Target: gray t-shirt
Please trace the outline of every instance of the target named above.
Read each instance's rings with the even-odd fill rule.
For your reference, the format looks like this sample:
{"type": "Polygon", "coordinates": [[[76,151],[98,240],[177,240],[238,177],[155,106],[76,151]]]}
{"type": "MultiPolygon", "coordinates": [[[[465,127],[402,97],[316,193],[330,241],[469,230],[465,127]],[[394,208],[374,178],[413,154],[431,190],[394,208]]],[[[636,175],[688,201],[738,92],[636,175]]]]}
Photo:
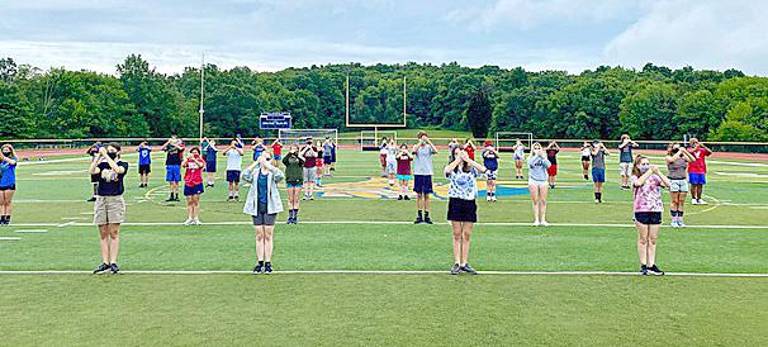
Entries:
{"type": "Polygon", "coordinates": [[[234,149],[230,149],[226,154],[227,158],[227,166],[226,171],[241,171],[242,163],[242,159],[243,155],[241,155],[238,151],[234,149]]]}
{"type": "Polygon", "coordinates": [[[593,168],[601,169],[605,169],[605,153],[603,149],[597,151],[597,153],[592,155],[592,164],[593,168]]]}
{"type": "Polygon", "coordinates": [[[669,171],[668,174],[668,178],[675,180],[686,179],[687,177],[687,169],[688,163],[685,159],[681,158],[676,158],[672,163],[668,163],[667,166],[669,171]]]}
{"type": "Polygon", "coordinates": [[[632,147],[634,146],[630,143],[625,146],[621,148],[619,148],[620,154],[619,158],[621,163],[629,163],[633,162],[632,147]]]}
{"type": "Polygon", "coordinates": [[[436,153],[430,145],[419,145],[414,153],[415,159],[413,169],[414,175],[433,175],[433,167],[432,156],[436,153]]]}
{"type": "Polygon", "coordinates": [[[547,158],[536,155],[531,155],[528,160],[529,172],[529,179],[542,182],[547,181],[548,177],[547,169],[551,166],[551,162],[547,158]]]}
{"type": "Polygon", "coordinates": [[[331,157],[332,155],[333,148],[333,144],[329,142],[330,143],[327,143],[323,144],[323,156],[326,157],[331,157]]]}

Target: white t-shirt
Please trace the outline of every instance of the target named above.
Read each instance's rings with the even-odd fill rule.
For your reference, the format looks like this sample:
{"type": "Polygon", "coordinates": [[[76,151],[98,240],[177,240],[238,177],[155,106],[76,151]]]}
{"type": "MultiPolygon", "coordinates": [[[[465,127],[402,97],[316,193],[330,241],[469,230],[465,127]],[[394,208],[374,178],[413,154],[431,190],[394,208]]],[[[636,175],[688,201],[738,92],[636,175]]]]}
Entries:
{"type": "Polygon", "coordinates": [[[231,149],[226,153],[227,159],[227,166],[226,171],[241,171],[242,163],[242,159],[243,155],[241,155],[236,149],[231,149]]]}
{"type": "Polygon", "coordinates": [[[464,200],[475,200],[477,196],[477,187],[476,180],[479,175],[478,171],[473,167],[469,172],[465,172],[459,169],[448,174],[447,177],[450,181],[450,184],[448,194],[449,198],[456,198],[464,200]]]}

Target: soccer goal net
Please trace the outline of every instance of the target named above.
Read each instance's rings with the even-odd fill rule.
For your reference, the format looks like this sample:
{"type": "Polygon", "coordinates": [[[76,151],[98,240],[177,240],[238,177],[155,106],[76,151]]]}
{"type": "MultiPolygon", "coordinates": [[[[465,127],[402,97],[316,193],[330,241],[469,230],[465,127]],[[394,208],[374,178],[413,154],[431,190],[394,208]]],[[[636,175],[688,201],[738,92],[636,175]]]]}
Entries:
{"type": "Polygon", "coordinates": [[[329,138],[338,144],[338,133],[337,129],[279,129],[278,136],[280,140],[283,144],[303,144],[307,139],[311,139],[315,142],[319,140],[322,141],[326,138],[329,138]]]}
{"type": "Polygon", "coordinates": [[[526,151],[530,150],[533,142],[533,134],[529,132],[499,132],[495,133],[496,147],[500,152],[512,152],[514,147],[517,143],[519,141],[526,147],[526,151]]]}
{"type": "Polygon", "coordinates": [[[388,139],[394,139],[397,141],[397,131],[361,131],[360,138],[360,147],[361,151],[378,151],[382,142],[385,138],[388,139]]]}

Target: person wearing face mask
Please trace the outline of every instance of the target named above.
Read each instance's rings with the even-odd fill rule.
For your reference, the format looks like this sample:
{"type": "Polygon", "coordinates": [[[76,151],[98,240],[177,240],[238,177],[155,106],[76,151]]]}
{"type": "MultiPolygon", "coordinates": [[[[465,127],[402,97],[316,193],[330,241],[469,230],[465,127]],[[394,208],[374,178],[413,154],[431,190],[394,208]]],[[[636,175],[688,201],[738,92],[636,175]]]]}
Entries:
{"type": "Polygon", "coordinates": [[[584,141],[582,146],[580,150],[581,155],[582,173],[584,180],[589,180],[589,175],[588,175],[590,167],[591,156],[592,146],[588,141],[584,141]]]}
{"type": "Polygon", "coordinates": [[[668,147],[667,155],[665,159],[667,164],[668,172],[667,176],[671,182],[670,187],[670,212],[672,220],[671,225],[674,228],[685,227],[683,219],[685,198],[689,190],[686,174],[688,163],[693,162],[695,159],[686,149],[681,147],[679,143],[671,143],[668,147]]]}
{"type": "Polygon", "coordinates": [[[253,270],[253,274],[270,274],[273,270],[271,261],[273,250],[273,240],[275,223],[278,213],[282,212],[283,208],[279,193],[278,184],[285,176],[279,169],[271,164],[272,157],[269,152],[264,151],[258,160],[247,167],[243,174],[243,180],[252,183],[242,212],[251,216],[255,230],[256,236],[257,263],[253,270]]]}
{"type": "Polygon", "coordinates": [[[179,183],[181,180],[181,164],[185,148],[183,141],[174,134],[166,142],[161,148],[166,152],[166,181],[169,185],[170,194],[167,202],[179,201],[179,197],[178,193],[179,189],[179,183]]]}
{"type": "Polygon", "coordinates": [[[289,147],[289,151],[282,160],[282,162],[285,167],[285,176],[287,188],[289,213],[287,224],[298,224],[298,218],[300,199],[303,183],[303,168],[305,160],[303,156],[300,154],[298,145],[292,143],[289,147]]]}
{"type": "Polygon", "coordinates": [[[12,209],[12,202],[16,189],[16,176],[15,172],[18,160],[15,151],[11,144],[3,144],[0,148],[0,225],[8,225],[11,223],[12,209]]]}
{"type": "Polygon", "coordinates": [[[413,167],[414,181],[414,186],[413,190],[417,194],[416,198],[417,202],[417,217],[413,224],[433,224],[430,215],[430,195],[433,194],[433,185],[432,181],[433,171],[433,156],[438,153],[437,149],[429,138],[427,132],[421,131],[416,135],[419,141],[413,148],[412,153],[414,157],[413,167]]]}
{"type": "Polygon", "coordinates": [[[661,188],[670,187],[670,180],[655,166],[650,164],[649,159],[639,154],[633,162],[631,182],[634,189],[634,196],[633,207],[635,224],[638,232],[637,247],[642,275],[661,275],[665,274],[656,266],[656,245],[662,220],[663,205],[661,193],[661,188]]]}
{"type": "Polygon", "coordinates": [[[516,175],[516,179],[523,179],[523,163],[525,159],[525,150],[527,149],[519,139],[516,143],[512,148],[514,152],[513,157],[515,164],[516,175]]]}
{"type": "Polygon", "coordinates": [[[465,272],[474,275],[478,273],[469,265],[468,260],[470,241],[474,225],[477,221],[477,207],[476,203],[477,191],[477,185],[476,180],[479,175],[486,173],[487,169],[482,165],[470,159],[467,153],[460,148],[455,148],[453,153],[454,161],[445,167],[444,173],[450,182],[448,194],[449,200],[447,218],[450,222],[453,234],[453,246],[454,264],[450,272],[453,276],[465,272]]]}
{"type": "Polygon", "coordinates": [[[496,183],[498,166],[499,154],[497,150],[495,149],[491,140],[486,140],[484,143],[484,147],[481,153],[484,161],[483,163],[487,170],[486,175],[487,183],[486,197],[489,202],[497,202],[496,191],[496,183]]]}
{"type": "Polygon", "coordinates": [[[226,178],[228,183],[228,197],[227,201],[239,201],[239,187],[242,165],[242,158],[244,154],[243,148],[239,146],[237,140],[232,140],[229,147],[223,153],[227,158],[226,178]]]}
{"type": "Polygon", "coordinates": [[[217,166],[217,154],[218,150],[216,146],[215,140],[204,137],[201,143],[200,148],[201,146],[202,157],[206,164],[206,187],[214,187],[215,183],[215,177],[217,166]]]}
{"type": "Polygon", "coordinates": [[[546,219],[547,201],[549,185],[548,180],[548,170],[552,164],[547,157],[547,153],[542,147],[540,143],[536,142],[532,146],[531,154],[528,159],[529,176],[528,185],[533,206],[534,218],[533,226],[548,226],[546,219]]]}
{"type": "Polygon", "coordinates": [[[397,162],[396,158],[399,150],[394,139],[390,139],[390,141],[387,146],[386,166],[386,170],[388,177],[388,183],[390,187],[393,187],[395,183],[395,177],[397,170],[397,162]]]}
{"type": "Polygon", "coordinates": [[[199,219],[200,209],[200,196],[204,191],[202,173],[206,167],[206,162],[202,157],[199,148],[195,147],[189,150],[189,154],[184,160],[181,166],[186,169],[184,179],[184,194],[186,198],[187,206],[188,218],[183,225],[202,225],[199,219]]]}
{"type": "Polygon", "coordinates": [[[97,196],[94,206],[94,224],[98,225],[100,236],[100,243],[102,262],[93,272],[95,274],[110,271],[114,274],[118,273],[119,269],[117,262],[119,250],[119,236],[120,226],[125,220],[126,203],[123,197],[124,189],[124,178],[128,170],[128,163],[120,158],[121,145],[114,143],[110,143],[101,147],[96,155],[96,159],[90,165],[89,172],[98,177],[97,196]]]}
{"type": "Polygon", "coordinates": [[[138,162],[138,171],[140,179],[140,188],[146,188],[148,185],[149,176],[151,172],[151,153],[152,149],[149,145],[147,141],[142,141],[139,145],[137,149],[139,159],[138,162]]]}
{"type": "MultiPolygon", "coordinates": [[[[91,158],[91,162],[96,161],[98,153],[101,147],[104,147],[100,141],[96,141],[93,145],[88,148],[86,152],[91,158]]],[[[96,175],[90,175],[90,180],[92,187],[92,196],[86,201],[90,202],[94,202],[96,201],[98,185],[99,177],[96,175]]]]}
{"type": "Polygon", "coordinates": [[[633,160],[632,149],[638,147],[638,144],[632,140],[628,134],[623,134],[621,137],[621,142],[618,147],[620,164],[619,162],[619,169],[621,181],[621,190],[629,190],[629,176],[631,176],[631,167],[633,160]]]}

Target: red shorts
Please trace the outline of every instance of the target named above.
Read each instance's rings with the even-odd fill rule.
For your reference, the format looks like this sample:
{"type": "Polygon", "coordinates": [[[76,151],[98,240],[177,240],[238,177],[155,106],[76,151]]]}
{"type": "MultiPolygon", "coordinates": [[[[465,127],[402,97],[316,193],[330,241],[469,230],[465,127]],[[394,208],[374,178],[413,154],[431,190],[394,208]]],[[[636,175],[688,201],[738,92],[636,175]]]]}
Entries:
{"type": "Polygon", "coordinates": [[[557,165],[551,165],[547,170],[548,175],[551,176],[556,176],[557,174],[557,165]]]}

